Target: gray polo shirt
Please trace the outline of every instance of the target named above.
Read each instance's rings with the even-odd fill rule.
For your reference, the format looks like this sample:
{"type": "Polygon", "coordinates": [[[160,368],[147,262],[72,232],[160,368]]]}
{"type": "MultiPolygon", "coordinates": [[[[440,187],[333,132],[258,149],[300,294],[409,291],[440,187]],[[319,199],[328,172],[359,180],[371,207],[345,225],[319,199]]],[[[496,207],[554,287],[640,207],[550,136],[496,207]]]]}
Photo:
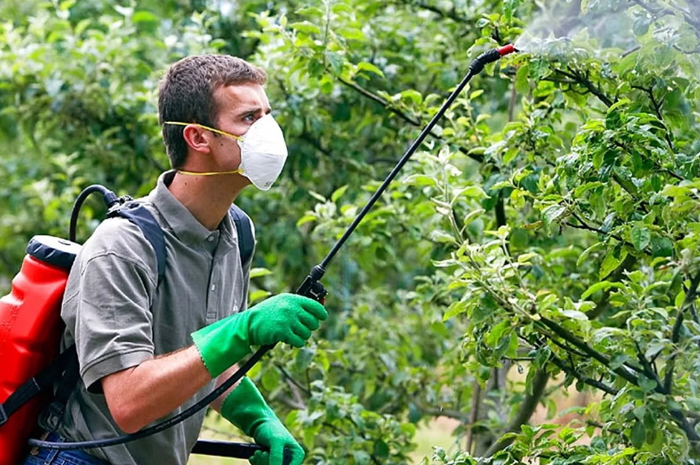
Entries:
{"type": "MultiPolygon", "coordinates": [[[[57,433],[71,440],[87,440],[109,438],[123,434],[113,421],[101,390],[100,379],[115,372],[136,366],[149,359],[192,345],[191,333],[222,318],[246,308],[250,265],[241,266],[235,226],[228,215],[214,232],[207,229],[166,189],[175,174],[171,171],[161,175],[154,190],[140,201],[152,212],[163,229],[167,253],[164,280],[158,285],[155,252],[138,227],[122,218],[104,220],[82,248],[70,272],[61,313],[66,325],[62,346],[76,344],[82,380],[69,400],[57,433]]],[[[202,411],[187,420],[161,433],[128,444],[90,450],[92,454],[118,465],[159,463],[171,465],[185,464],[199,433],[206,411],[202,411]]],[[[177,414],[211,392],[215,386],[213,381],[165,419],[177,414]]]]}

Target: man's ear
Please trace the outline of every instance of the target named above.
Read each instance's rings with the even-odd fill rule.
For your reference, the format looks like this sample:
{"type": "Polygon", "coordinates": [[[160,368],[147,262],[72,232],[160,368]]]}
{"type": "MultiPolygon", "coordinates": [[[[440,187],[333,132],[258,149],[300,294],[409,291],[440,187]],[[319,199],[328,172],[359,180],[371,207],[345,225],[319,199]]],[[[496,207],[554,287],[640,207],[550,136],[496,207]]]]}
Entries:
{"type": "Polygon", "coordinates": [[[211,135],[206,130],[194,125],[187,125],[183,131],[183,138],[191,149],[201,153],[209,153],[211,150],[210,143],[211,145],[211,135]]]}

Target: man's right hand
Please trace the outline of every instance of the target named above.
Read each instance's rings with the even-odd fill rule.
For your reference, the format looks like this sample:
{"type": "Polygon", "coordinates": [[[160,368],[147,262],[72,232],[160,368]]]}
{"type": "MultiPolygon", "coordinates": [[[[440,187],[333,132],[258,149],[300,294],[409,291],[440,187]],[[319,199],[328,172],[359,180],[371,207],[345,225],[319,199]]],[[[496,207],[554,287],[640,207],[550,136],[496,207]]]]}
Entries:
{"type": "Polygon", "coordinates": [[[309,298],[293,294],[280,294],[264,301],[248,310],[249,316],[249,337],[250,345],[263,346],[283,342],[298,348],[302,347],[314,331],[319,328],[321,320],[327,319],[328,313],[322,304],[309,298]]]}
{"type": "Polygon", "coordinates": [[[321,320],[325,320],[328,315],[324,307],[314,300],[294,294],[282,294],[270,298],[246,311],[232,315],[192,333],[193,340],[209,373],[215,378],[250,353],[250,345],[264,346],[282,342],[298,347],[302,347],[313,331],[319,328],[321,320]]]}

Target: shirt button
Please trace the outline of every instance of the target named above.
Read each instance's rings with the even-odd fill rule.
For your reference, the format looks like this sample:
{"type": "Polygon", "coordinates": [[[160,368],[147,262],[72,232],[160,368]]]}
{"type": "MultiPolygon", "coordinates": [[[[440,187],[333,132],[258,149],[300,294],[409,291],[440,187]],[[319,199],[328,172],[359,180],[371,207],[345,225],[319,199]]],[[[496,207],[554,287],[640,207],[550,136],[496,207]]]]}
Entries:
{"type": "Polygon", "coordinates": [[[210,235],[207,239],[207,241],[212,242],[214,239],[214,237],[210,235]]]}
{"type": "Polygon", "coordinates": [[[212,284],[210,289],[212,290],[210,291],[214,291],[216,288],[215,284],[212,284]]]}

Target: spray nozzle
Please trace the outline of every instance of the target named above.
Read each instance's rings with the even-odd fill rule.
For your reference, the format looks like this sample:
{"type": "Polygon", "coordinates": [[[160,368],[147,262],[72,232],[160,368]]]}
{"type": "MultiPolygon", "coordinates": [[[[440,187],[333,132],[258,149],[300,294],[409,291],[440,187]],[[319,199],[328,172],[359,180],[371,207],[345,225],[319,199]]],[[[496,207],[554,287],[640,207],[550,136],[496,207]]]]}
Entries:
{"type": "Polygon", "coordinates": [[[509,44],[508,45],[498,48],[498,52],[501,57],[516,52],[520,51],[514,47],[516,46],[509,44]]]}
{"type": "Polygon", "coordinates": [[[511,44],[499,48],[495,48],[487,51],[478,56],[470,65],[470,68],[473,75],[477,74],[482,71],[486,64],[494,62],[504,56],[517,51],[517,49],[511,44]]]}

